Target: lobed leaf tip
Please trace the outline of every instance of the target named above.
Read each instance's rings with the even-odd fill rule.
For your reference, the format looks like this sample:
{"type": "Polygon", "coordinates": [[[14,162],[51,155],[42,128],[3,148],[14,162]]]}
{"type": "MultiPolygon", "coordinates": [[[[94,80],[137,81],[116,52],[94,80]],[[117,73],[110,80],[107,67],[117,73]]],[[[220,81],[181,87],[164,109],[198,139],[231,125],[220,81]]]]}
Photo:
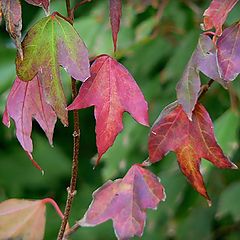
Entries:
{"type": "Polygon", "coordinates": [[[237,165],[233,163],[232,164],[231,169],[235,169],[235,170],[239,169],[237,165]]]}
{"type": "Polygon", "coordinates": [[[211,207],[212,207],[212,201],[209,199],[207,199],[208,206],[211,207]]]}

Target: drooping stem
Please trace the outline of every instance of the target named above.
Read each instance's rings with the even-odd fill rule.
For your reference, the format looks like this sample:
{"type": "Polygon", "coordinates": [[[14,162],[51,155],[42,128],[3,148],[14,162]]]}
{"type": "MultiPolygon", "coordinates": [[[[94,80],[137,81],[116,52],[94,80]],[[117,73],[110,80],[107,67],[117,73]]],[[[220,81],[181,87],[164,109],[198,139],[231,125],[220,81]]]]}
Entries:
{"type": "MultiPolygon", "coordinates": [[[[73,136],[73,152],[72,167],[71,180],[70,185],[67,190],[68,194],[64,212],[64,217],[62,221],[57,240],[62,240],[64,235],[65,230],[67,225],[71,209],[74,197],[76,193],[76,189],[78,173],[78,159],[79,155],[80,135],[80,131],[79,118],[78,111],[74,109],[73,114],[74,129],[73,136]]],[[[73,77],[72,80],[72,100],[76,99],[77,94],[77,90],[76,81],[73,77]]],[[[66,5],[68,16],[72,21],[73,19],[71,14],[70,1],[71,0],[66,0],[66,5]]]]}
{"type": "Polygon", "coordinates": [[[213,78],[212,80],[211,78],[208,83],[204,85],[201,86],[201,89],[199,93],[198,100],[201,98],[202,98],[202,97],[209,89],[214,82],[213,78]]]}

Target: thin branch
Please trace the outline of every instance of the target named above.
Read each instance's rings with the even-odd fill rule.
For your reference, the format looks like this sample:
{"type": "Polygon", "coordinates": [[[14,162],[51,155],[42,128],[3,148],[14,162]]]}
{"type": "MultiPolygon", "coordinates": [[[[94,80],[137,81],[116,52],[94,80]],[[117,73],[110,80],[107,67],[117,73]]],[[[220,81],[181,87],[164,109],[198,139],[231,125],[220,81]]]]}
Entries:
{"type": "Polygon", "coordinates": [[[77,221],[66,233],[64,236],[63,240],[67,240],[70,236],[71,235],[76,232],[80,227],[81,229],[81,227],[77,221]]]}
{"type": "Polygon", "coordinates": [[[93,1],[91,0],[82,0],[82,1],[76,4],[72,10],[74,15],[74,13],[80,6],[81,6],[87,3],[93,1]]]}
{"type": "Polygon", "coordinates": [[[201,86],[201,89],[199,93],[198,100],[202,98],[202,97],[209,89],[213,83],[215,81],[212,79],[210,79],[208,83],[204,85],[201,86]]]}
{"type": "Polygon", "coordinates": [[[71,11],[70,0],[66,0],[66,4],[67,14],[69,18],[71,15],[71,11]]]}

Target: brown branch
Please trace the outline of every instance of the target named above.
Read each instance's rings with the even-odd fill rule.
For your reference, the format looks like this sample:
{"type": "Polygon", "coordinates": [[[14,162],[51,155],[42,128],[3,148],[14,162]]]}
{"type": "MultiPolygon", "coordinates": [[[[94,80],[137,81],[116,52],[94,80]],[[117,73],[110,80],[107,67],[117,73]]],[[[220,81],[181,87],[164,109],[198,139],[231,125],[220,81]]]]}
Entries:
{"type": "Polygon", "coordinates": [[[93,1],[91,0],[82,0],[82,1],[76,4],[72,10],[74,12],[81,6],[87,3],[93,1]]]}
{"type": "Polygon", "coordinates": [[[66,233],[65,235],[64,233],[64,237],[63,240],[67,240],[70,236],[71,235],[74,233],[81,227],[78,222],[74,224],[66,233]]]}
{"type": "Polygon", "coordinates": [[[201,89],[199,93],[198,100],[202,98],[202,97],[209,89],[213,83],[215,81],[212,79],[210,79],[208,83],[204,85],[201,86],[201,89]]]}

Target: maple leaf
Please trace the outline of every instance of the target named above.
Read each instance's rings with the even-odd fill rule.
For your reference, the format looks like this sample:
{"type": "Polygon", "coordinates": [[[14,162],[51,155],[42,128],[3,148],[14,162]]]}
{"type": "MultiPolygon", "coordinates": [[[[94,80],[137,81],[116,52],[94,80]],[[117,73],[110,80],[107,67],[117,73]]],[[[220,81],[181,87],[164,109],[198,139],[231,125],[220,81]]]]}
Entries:
{"type": "Polygon", "coordinates": [[[221,79],[218,69],[217,62],[216,49],[210,37],[206,35],[200,35],[197,47],[188,63],[186,68],[181,79],[177,85],[177,95],[179,103],[182,105],[184,110],[191,120],[193,110],[197,102],[198,96],[200,89],[201,83],[199,73],[199,71],[203,72],[208,77],[217,81],[226,87],[226,83],[221,79]]]}
{"type": "Polygon", "coordinates": [[[43,7],[47,14],[49,11],[50,0],[24,0],[28,3],[36,6],[43,7]]]}
{"type": "Polygon", "coordinates": [[[122,12],[122,5],[121,0],[109,0],[110,2],[110,19],[112,31],[112,35],[114,46],[114,52],[116,51],[117,45],[117,41],[118,33],[120,29],[120,23],[122,12]]]}
{"type": "Polygon", "coordinates": [[[22,44],[24,53],[24,57],[23,62],[18,56],[16,60],[17,74],[20,79],[24,81],[31,81],[37,73],[41,82],[46,100],[53,108],[64,125],[68,125],[68,119],[66,107],[66,101],[61,82],[60,75],[60,65],[74,78],[78,80],[85,81],[89,76],[89,68],[88,51],[78,34],[72,26],[72,25],[54,13],[48,17],[46,17],[41,20],[32,27],[27,34],[22,44]]]}
{"type": "Polygon", "coordinates": [[[49,143],[52,144],[52,140],[53,136],[54,128],[57,118],[55,113],[49,104],[45,100],[43,94],[43,90],[40,81],[36,75],[33,80],[28,82],[24,82],[17,78],[16,79],[9,94],[5,110],[3,117],[3,123],[8,127],[10,127],[10,117],[14,120],[16,127],[16,136],[23,148],[28,154],[28,155],[33,162],[36,167],[39,168],[35,163],[32,157],[31,153],[33,150],[31,135],[32,129],[32,118],[35,118],[48,137],[49,143]]]}
{"type": "MultiPolygon", "coordinates": [[[[44,235],[46,218],[45,214],[46,210],[46,204],[49,203],[54,207],[58,215],[63,219],[64,216],[59,208],[57,204],[52,198],[46,198],[42,200],[29,200],[11,199],[4,201],[0,203],[0,239],[13,239],[36,240],[40,240],[44,239],[44,235]]],[[[70,227],[67,223],[67,229],[70,227]]]]}
{"type": "Polygon", "coordinates": [[[72,104],[68,108],[68,110],[80,109],[92,106],[95,106],[96,130],[96,139],[99,157],[98,158],[98,162],[101,157],[113,143],[117,135],[123,129],[122,118],[123,112],[126,111],[130,113],[135,120],[148,127],[148,109],[147,104],[141,91],[131,75],[130,74],[125,67],[109,56],[105,55],[102,55],[95,60],[91,67],[91,76],[81,87],[78,95],[72,104]]]}
{"type": "Polygon", "coordinates": [[[202,176],[199,169],[202,157],[208,160],[216,166],[220,168],[236,168],[236,166],[226,157],[215,139],[212,122],[207,111],[201,104],[197,103],[193,112],[192,121],[189,120],[182,107],[182,106],[175,102],[167,106],[162,112],[152,128],[149,139],[149,157],[151,162],[156,162],[162,159],[169,151],[173,151],[176,153],[179,166],[183,173],[198,192],[210,201],[209,197],[205,188],[202,176]]]}
{"type": "Polygon", "coordinates": [[[224,23],[229,13],[238,1],[239,0],[213,0],[210,5],[208,9],[206,9],[203,15],[204,17],[204,28],[205,30],[209,30],[213,28],[213,26],[216,30],[216,35],[220,36],[222,33],[222,26],[224,23]]]}
{"type": "Polygon", "coordinates": [[[22,59],[23,56],[21,44],[21,40],[22,20],[22,16],[21,5],[19,0],[1,0],[0,3],[0,24],[1,22],[2,14],[4,18],[6,23],[6,29],[15,42],[19,55],[22,59]]]}
{"type": "Polygon", "coordinates": [[[108,220],[112,219],[115,233],[119,239],[129,239],[135,235],[142,236],[146,218],[146,208],[156,209],[159,202],[165,200],[165,196],[164,189],[159,180],[154,174],[138,165],[133,165],[123,179],[118,179],[114,181],[109,181],[93,193],[93,200],[88,210],[85,214],[82,220],[77,223],[81,226],[95,226],[108,220]]]}
{"type": "Polygon", "coordinates": [[[227,28],[223,31],[223,32],[222,36],[218,38],[217,45],[217,51],[218,63],[221,76],[225,81],[232,81],[237,77],[240,72],[240,55],[239,57],[240,49],[240,22],[238,22],[227,28]]]}

